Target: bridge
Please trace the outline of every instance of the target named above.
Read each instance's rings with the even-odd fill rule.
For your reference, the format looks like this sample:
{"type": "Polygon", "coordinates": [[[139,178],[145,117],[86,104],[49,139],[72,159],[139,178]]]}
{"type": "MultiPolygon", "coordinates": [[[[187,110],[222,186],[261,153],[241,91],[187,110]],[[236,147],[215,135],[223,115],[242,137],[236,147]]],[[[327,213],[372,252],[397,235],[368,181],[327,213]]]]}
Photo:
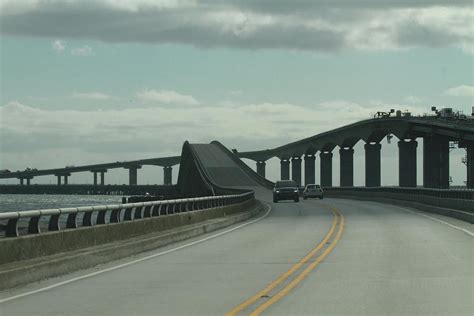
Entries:
{"type": "MultiPolygon", "coordinates": [[[[381,140],[388,136],[394,135],[398,138],[399,160],[399,187],[417,187],[417,138],[423,138],[423,187],[428,188],[449,188],[449,160],[450,142],[456,142],[460,148],[466,148],[467,188],[474,188],[474,148],[474,124],[472,119],[445,119],[434,116],[416,117],[401,114],[395,117],[376,118],[362,121],[272,149],[243,152],[233,151],[241,158],[246,158],[256,161],[256,172],[264,178],[266,161],[276,156],[281,160],[280,179],[289,179],[291,166],[291,176],[297,183],[302,184],[302,163],[304,159],[304,184],[314,183],[316,170],[315,161],[318,151],[320,159],[320,178],[322,187],[332,187],[333,151],[339,146],[340,166],[340,187],[350,187],[354,186],[354,146],[361,140],[365,142],[365,187],[377,187],[381,185],[381,140]]],[[[31,179],[38,176],[51,175],[57,176],[57,185],[68,184],[68,177],[74,172],[93,172],[93,185],[105,185],[105,174],[109,169],[124,168],[129,169],[129,185],[137,185],[138,170],[144,165],[162,166],[164,170],[163,185],[172,185],[172,166],[179,164],[180,156],[107,163],[42,170],[27,170],[0,174],[0,179],[18,178],[21,184],[31,184],[31,179]],[[100,184],[97,180],[100,173],[100,184]]]]}
{"type": "MultiPolygon", "coordinates": [[[[409,144],[422,136],[430,156],[425,156],[427,170],[434,171],[433,162],[445,162],[445,142],[456,141],[472,150],[473,125],[454,122],[431,122],[430,133],[422,128],[430,119],[394,118],[366,121],[270,150],[235,154],[218,142],[207,144],[184,144],[176,187],[183,199],[80,208],[15,212],[1,215],[0,220],[7,221],[7,231],[21,236],[0,239],[0,285],[7,289],[0,293],[0,312],[7,314],[101,314],[232,315],[265,313],[275,315],[331,315],[430,314],[471,315],[473,310],[472,293],[472,225],[467,221],[449,217],[454,213],[467,215],[471,222],[474,209],[472,190],[459,191],[436,188],[382,188],[377,186],[328,188],[326,199],[272,204],[271,182],[262,177],[262,163],[258,174],[238,158],[245,156],[260,162],[275,156],[283,160],[282,177],[288,174],[287,160],[298,175],[298,157],[314,156],[319,150],[324,155],[338,146],[345,150],[359,138],[366,141],[366,155],[380,159],[380,151],[370,149],[390,132],[409,144]],[[423,207],[432,213],[419,212],[423,207]],[[24,286],[33,280],[42,281],[24,286]],[[28,220],[22,228],[21,220],[28,220]]],[[[441,172],[428,185],[443,184],[444,178],[441,172]]],[[[305,170],[313,170],[310,162],[305,170]]],[[[370,181],[378,178],[370,173],[370,181]]],[[[438,164],[440,171],[445,164],[438,164]]]]}

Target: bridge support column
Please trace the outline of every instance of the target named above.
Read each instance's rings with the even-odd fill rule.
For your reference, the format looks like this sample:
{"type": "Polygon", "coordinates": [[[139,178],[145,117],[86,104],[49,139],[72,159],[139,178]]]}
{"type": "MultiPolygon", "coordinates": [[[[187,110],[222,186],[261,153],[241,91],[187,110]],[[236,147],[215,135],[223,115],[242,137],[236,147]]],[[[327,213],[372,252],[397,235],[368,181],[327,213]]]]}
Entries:
{"type": "Polygon", "coordinates": [[[354,161],[353,163],[354,149],[352,148],[340,148],[339,152],[340,156],[340,187],[353,187],[354,183],[353,184],[354,174],[354,161]]]}
{"type": "Polygon", "coordinates": [[[266,166],[266,162],[264,161],[257,161],[256,166],[257,174],[265,178],[266,172],[265,168],[266,166]]]}
{"type": "Polygon", "coordinates": [[[61,175],[56,175],[57,179],[57,185],[60,186],[61,184],[61,175]]]}
{"type": "Polygon", "coordinates": [[[33,178],[34,177],[29,177],[27,178],[26,179],[26,185],[29,185],[27,186],[31,185],[31,181],[33,178]]]}
{"type": "Polygon", "coordinates": [[[105,185],[105,173],[108,171],[106,170],[102,171],[100,171],[101,176],[101,180],[100,184],[103,185],[105,185]]]}
{"type": "Polygon", "coordinates": [[[307,184],[311,184],[315,183],[315,158],[317,158],[313,155],[306,155],[304,156],[305,164],[305,185],[307,184]]]}
{"type": "Polygon", "coordinates": [[[331,152],[321,152],[320,155],[320,169],[321,167],[320,174],[320,185],[323,187],[332,187],[332,163],[333,153],[331,152]]]}
{"type": "Polygon", "coordinates": [[[287,159],[281,159],[280,163],[281,165],[281,180],[288,180],[290,179],[289,174],[290,174],[289,169],[290,161],[287,159]]]}
{"type": "Polygon", "coordinates": [[[300,187],[301,183],[301,161],[302,163],[301,157],[292,157],[291,161],[292,165],[292,180],[294,180],[300,187]]]}
{"type": "Polygon", "coordinates": [[[64,185],[67,185],[68,183],[68,179],[69,175],[65,174],[64,177],[64,185]]]}
{"type": "Polygon", "coordinates": [[[140,167],[142,166],[130,166],[125,168],[129,170],[129,185],[137,185],[137,174],[138,174],[137,170],[142,168],[140,167]]]}
{"type": "Polygon", "coordinates": [[[91,171],[93,172],[93,185],[96,186],[97,186],[98,182],[97,181],[97,173],[99,172],[95,171],[91,171]]]}
{"type": "Polygon", "coordinates": [[[449,139],[438,136],[432,135],[424,137],[423,156],[423,179],[424,181],[423,186],[426,188],[449,188],[449,139]]]}
{"type": "Polygon", "coordinates": [[[398,141],[399,155],[399,187],[417,187],[417,145],[418,145],[417,141],[412,139],[408,141],[402,140],[398,141]]]}
{"type": "Polygon", "coordinates": [[[474,144],[469,144],[467,147],[467,155],[466,159],[467,169],[467,187],[471,189],[474,189],[474,144]]]}
{"type": "Polygon", "coordinates": [[[381,143],[370,144],[372,143],[368,143],[364,145],[365,151],[365,177],[366,187],[377,187],[381,186],[381,143]]]}
{"type": "Polygon", "coordinates": [[[24,179],[23,178],[19,178],[20,182],[20,185],[24,185],[24,179]]]}
{"type": "Polygon", "coordinates": [[[166,166],[163,168],[164,176],[164,185],[172,185],[172,166],[166,166]]]}

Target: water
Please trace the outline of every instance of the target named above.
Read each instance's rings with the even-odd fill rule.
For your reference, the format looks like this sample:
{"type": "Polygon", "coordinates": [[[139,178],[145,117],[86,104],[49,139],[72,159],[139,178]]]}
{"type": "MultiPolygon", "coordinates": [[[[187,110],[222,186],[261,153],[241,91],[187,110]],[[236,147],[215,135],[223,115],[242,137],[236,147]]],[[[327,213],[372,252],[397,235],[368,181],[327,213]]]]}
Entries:
{"type": "Polygon", "coordinates": [[[121,196],[97,195],[44,195],[22,194],[0,194],[0,212],[36,210],[40,209],[61,208],[68,207],[87,206],[111,204],[121,203],[121,196]]]}

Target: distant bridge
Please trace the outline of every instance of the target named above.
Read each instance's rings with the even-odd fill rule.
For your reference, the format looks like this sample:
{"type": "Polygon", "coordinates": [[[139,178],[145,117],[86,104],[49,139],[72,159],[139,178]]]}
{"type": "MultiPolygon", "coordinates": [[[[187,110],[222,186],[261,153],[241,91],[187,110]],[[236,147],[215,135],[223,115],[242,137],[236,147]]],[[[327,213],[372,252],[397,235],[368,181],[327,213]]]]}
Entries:
{"type": "MultiPolygon", "coordinates": [[[[265,178],[265,166],[268,159],[275,157],[281,158],[281,179],[290,179],[290,163],[291,165],[291,178],[302,185],[302,160],[304,160],[304,183],[314,183],[316,170],[315,161],[318,151],[320,158],[320,177],[322,187],[332,187],[333,150],[339,146],[340,162],[340,187],[352,187],[354,183],[354,146],[361,140],[365,142],[365,187],[377,187],[381,185],[381,140],[390,134],[398,137],[399,159],[399,187],[417,187],[417,138],[423,138],[423,186],[427,188],[449,188],[449,142],[457,142],[460,148],[466,148],[467,182],[468,188],[474,188],[474,120],[447,119],[430,116],[422,117],[398,116],[365,120],[313,136],[272,149],[242,152],[234,151],[238,157],[256,161],[256,169],[258,174],[265,178]]],[[[29,185],[35,176],[57,175],[57,185],[68,184],[68,177],[74,172],[92,172],[94,185],[104,185],[107,170],[117,168],[129,169],[129,185],[137,185],[137,171],[144,165],[162,166],[164,170],[164,185],[172,185],[172,166],[180,164],[180,156],[156,158],[81,166],[41,170],[34,169],[0,174],[0,178],[18,178],[21,184],[29,185]],[[100,182],[97,180],[100,173],[100,182]]]]}

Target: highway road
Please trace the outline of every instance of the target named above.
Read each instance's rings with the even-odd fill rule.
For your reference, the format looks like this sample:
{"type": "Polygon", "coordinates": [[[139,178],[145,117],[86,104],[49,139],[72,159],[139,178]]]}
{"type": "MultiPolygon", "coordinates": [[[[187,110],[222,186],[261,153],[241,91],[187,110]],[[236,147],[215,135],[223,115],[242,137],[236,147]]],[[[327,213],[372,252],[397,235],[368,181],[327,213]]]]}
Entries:
{"type": "Polygon", "coordinates": [[[293,203],[270,204],[271,194],[267,192],[258,196],[272,206],[267,215],[259,220],[225,233],[219,231],[138,256],[58,278],[48,280],[0,294],[0,315],[219,315],[235,312],[247,314],[255,311],[275,315],[473,315],[473,248],[472,225],[444,217],[429,218],[392,205],[339,199],[309,200],[293,203]],[[300,261],[319,245],[322,247],[306,263],[300,261]],[[245,302],[257,294],[256,300],[246,307],[245,302]],[[276,287],[266,293],[260,292],[269,285],[276,287]],[[285,273],[293,269],[286,280],[285,273]],[[189,245],[205,238],[209,239],[189,245]]]}

